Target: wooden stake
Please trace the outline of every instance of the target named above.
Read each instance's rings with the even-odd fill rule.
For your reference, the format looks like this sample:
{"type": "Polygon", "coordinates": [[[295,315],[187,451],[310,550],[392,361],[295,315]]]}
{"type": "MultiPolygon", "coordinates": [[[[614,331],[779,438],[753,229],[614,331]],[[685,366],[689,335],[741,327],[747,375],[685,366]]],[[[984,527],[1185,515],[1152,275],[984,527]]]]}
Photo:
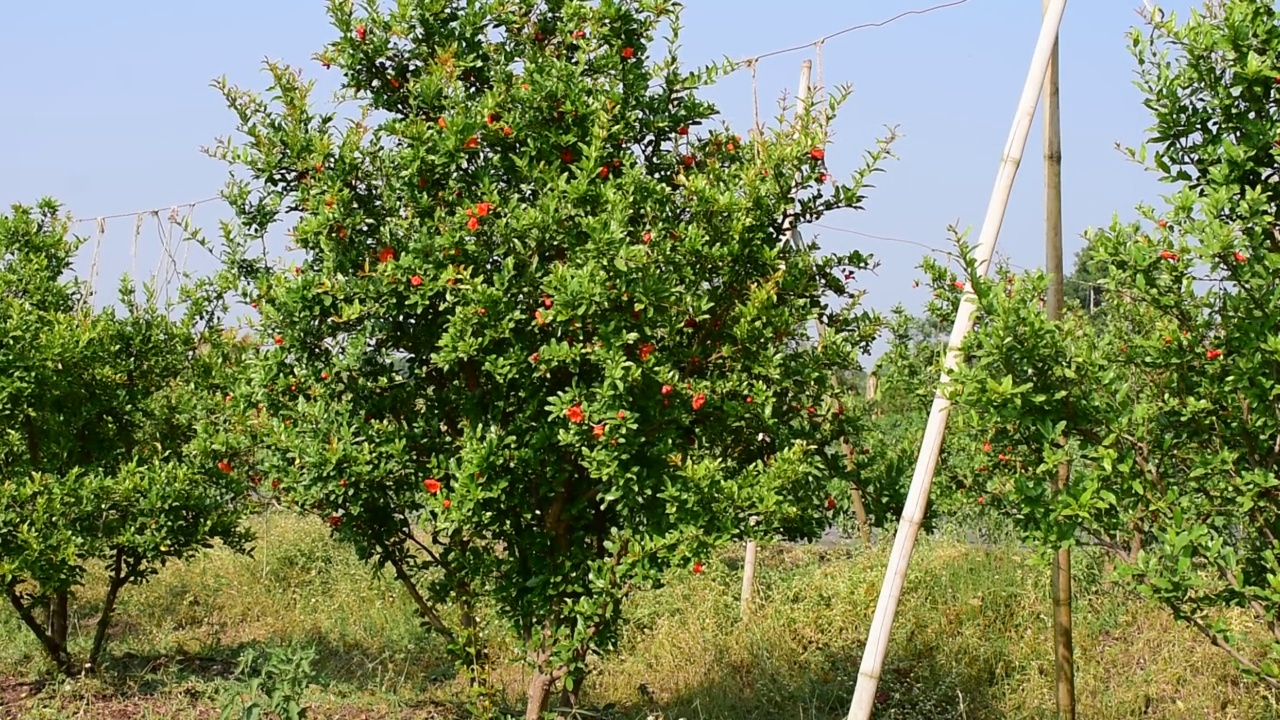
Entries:
{"type": "MultiPolygon", "coordinates": [[[[743,618],[747,616],[753,595],[757,550],[757,540],[748,539],[744,559],[740,614],[743,618]]],[[[803,122],[808,110],[811,86],[812,60],[803,61],[798,89],[795,116],[797,126],[803,122]]],[[[800,237],[794,226],[793,217],[789,215],[784,221],[782,232],[782,240],[793,243],[798,248],[800,244],[800,237]]]]}
{"type": "Polygon", "coordinates": [[[743,579],[741,593],[741,605],[740,612],[743,619],[748,616],[753,596],[755,570],[758,546],[756,540],[750,538],[746,544],[743,571],[743,579]]]}
{"type": "MultiPolygon", "coordinates": [[[[1064,302],[1064,272],[1062,206],[1062,159],[1059,90],[1059,51],[1056,37],[1044,80],[1043,97],[1044,130],[1046,271],[1049,279],[1045,308],[1048,318],[1053,321],[1061,319],[1064,302]]],[[[1073,651],[1071,551],[1069,547],[1059,548],[1054,557],[1051,572],[1051,593],[1053,608],[1056,702],[1059,720],[1076,720],[1073,651]]],[[[1069,482],[1070,466],[1064,461],[1058,468],[1054,492],[1060,491],[1069,482]]],[[[1050,0],[1042,0],[1042,10],[1047,12],[1050,0]]]]}
{"type": "MultiPolygon", "coordinates": [[[[976,302],[971,286],[967,285],[950,334],[947,353],[939,380],[939,388],[932,405],[910,487],[863,655],[848,720],[869,720],[875,701],[876,691],[887,651],[889,634],[905,579],[910,556],[922,523],[930,488],[937,464],[950,408],[950,401],[942,391],[960,360],[960,347],[973,324],[976,302]]],[[[975,252],[978,273],[985,275],[994,251],[1041,91],[1067,0],[1049,0],[1044,10],[1042,25],[985,216],[975,252]]]]}

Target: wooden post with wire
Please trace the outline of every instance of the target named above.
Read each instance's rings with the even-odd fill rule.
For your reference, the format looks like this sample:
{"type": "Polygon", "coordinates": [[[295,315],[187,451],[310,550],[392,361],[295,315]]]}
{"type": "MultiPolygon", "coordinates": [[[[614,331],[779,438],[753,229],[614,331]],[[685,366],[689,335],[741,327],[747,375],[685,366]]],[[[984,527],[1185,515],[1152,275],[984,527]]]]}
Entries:
{"type": "MultiPolygon", "coordinates": [[[[876,700],[876,691],[887,653],[889,634],[905,580],[910,557],[923,520],[929,492],[938,461],[951,403],[944,390],[960,360],[960,348],[973,324],[977,305],[971,282],[966,287],[949,337],[948,350],[939,380],[939,388],[932,405],[914,472],[862,658],[856,685],[847,720],[869,720],[876,700]]],[[[986,275],[1008,205],[1014,181],[1027,141],[1065,9],[1066,0],[1048,0],[1043,12],[1042,24],[974,253],[977,273],[986,275]]]]}
{"type": "MultiPolygon", "coordinates": [[[[740,613],[743,618],[748,615],[754,592],[754,582],[758,548],[756,539],[747,539],[744,558],[740,613]]],[[[802,122],[808,111],[811,88],[812,60],[805,60],[802,64],[795,111],[795,121],[797,125],[802,122]]],[[[799,247],[800,239],[794,224],[793,216],[789,215],[784,220],[782,231],[782,240],[799,247]]],[[[758,108],[758,89],[755,82],[755,70],[753,64],[753,107],[758,108]]],[[[754,130],[760,132],[760,122],[757,108],[754,130]]]]}
{"type": "MultiPolygon", "coordinates": [[[[1054,322],[1061,318],[1064,301],[1064,271],[1062,205],[1062,158],[1059,89],[1059,49],[1056,37],[1044,80],[1043,94],[1044,162],[1046,270],[1049,282],[1045,306],[1048,318],[1054,322]]],[[[1051,569],[1051,592],[1053,611],[1056,704],[1060,720],[1076,720],[1073,653],[1071,548],[1063,547],[1056,550],[1051,569]]],[[[1070,465],[1065,461],[1058,466],[1053,492],[1060,492],[1070,479],[1070,465]]],[[[1048,12],[1050,0],[1042,0],[1042,12],[1048,12]]]]}

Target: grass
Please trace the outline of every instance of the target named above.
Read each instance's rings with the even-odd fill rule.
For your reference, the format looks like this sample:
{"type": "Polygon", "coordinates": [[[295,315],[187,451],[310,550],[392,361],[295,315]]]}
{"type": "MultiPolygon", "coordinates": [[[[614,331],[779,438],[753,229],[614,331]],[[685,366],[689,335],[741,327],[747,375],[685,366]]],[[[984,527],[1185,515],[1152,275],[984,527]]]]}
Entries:
{"type": "MultiPolygon", "coordinates": [[[[36,697],[18,700],[28,681],[46,672],[36,644],[9,610],[0,615],[0,718],[216,718],[221,696],[237,688],[236,663],[247,650],[312,648],[316,651],[315,681],[306,696],[317,718],[460,718],[465,686],[451,674],[442,646],[422,629],[394,582],[376,577],[347,550],[333,543],[322,524],[278,512],[254,520],[261,541],[252,557],[217,551],[166,568],[157,578],[122,595],[107,671],[98,679],[45,687],[36,697]]],[[[854,685],[859,656],[884,569],[886,549],[775,546],[762,551],[757,608],[746,622],[738,618],[739,555],[720,558],[701,576],[680,575],[668,588],[635,597],[620,650],[599,663],[587,700],[613,718],[808,720],[844,718],[854,685]]],[[[919,543],[894,630],[877,719],[1036,719],[1054,717],[1046,570],[1017,549],[976,547],[940,538],[919,543]]],[[[1225,655],[1151,605],[1107,589],[1088,562],[1080,563],[1075,634],[1080,718],[1280,719],[1278,698],[1239,676],[1225,655]]],[[[526,676],[514,660],[492,668],[494,682],[515,702],[526,676]]],[[[513,658],[512,648],[493,629],[493,657],[513,658]]],[[[82,642],[93,617],[79,617],[82,642]]]]}

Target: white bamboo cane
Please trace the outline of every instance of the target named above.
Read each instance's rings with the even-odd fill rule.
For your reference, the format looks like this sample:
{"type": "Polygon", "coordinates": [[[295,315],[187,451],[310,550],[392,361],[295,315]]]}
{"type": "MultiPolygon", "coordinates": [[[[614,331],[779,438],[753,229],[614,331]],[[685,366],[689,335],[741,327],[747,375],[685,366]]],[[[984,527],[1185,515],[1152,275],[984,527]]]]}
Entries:
{"type": "MultiPolygon", "coordinates": [[[[931,484],[936,468],[951,404],[942,391],[960,361],[960,347],[973,324],[976,302],[971,285],[967,285],[950,334],[947,353],[939,380],[940,388],[933,401],[902,517],[896,536],[862,659],[848,720],[869,720],[888,647],[889,634],[900,597],[912,551],[924,516],[931,484]]],[[[1044,10],[1041,28],[990,199],[975,252],[978,273],[985,275],[1004,219],[1013,185],[1033,120],[1066,5],[1066,0],[1049,0],[1044,10]]]]}

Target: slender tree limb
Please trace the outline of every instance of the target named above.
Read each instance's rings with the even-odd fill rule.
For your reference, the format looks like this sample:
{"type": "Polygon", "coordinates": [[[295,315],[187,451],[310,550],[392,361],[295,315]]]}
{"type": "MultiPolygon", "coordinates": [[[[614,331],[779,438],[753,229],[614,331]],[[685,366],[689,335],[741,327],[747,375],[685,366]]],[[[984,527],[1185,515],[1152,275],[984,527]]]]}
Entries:
{"type": "Polygon", "coordinates": [[[87,663],[87,670],[96,672],[107,638],[107,634],[119,592],[129,580],[129,575],[124,566],[124,556],[123,549],[117,549],[113,565],[112,572],[100,616],[97,623],[93,642],[87,663]]]}
{"type": "Polygon", "coordinates": [[[1225,651],[1234,660],[1240,665],[1256,675],[1259,680],[1274,690],[1280,690],[1280,679],[1267,677],[1255,663],[1250,660],[1235,648],[1220,635],[1209,628],[1202,620],[1192,617],[1183,617],[1189,624],[1208,639],[1214,645],[1225,651]]]}
{"type": "Polygon", "coordinates": [[[65,647],[60,647],[56,641],[39,622],[24,601],[21,595],[14,586],[10,585],[6,589],[6,594],[11,604],[23,622],[37,638],[60,672],[65,675],[71,675],[71,663],[65,647]]]}
{"type": "Polygon", "coordinates": [[[456,640],[455,634],[441,618],[434,608],[421,593],[416,584],[406,571],[403,562],[398,558],[384,545],[380,543],[380,548],[388,562],[392,567],[396,577],[406,589],[420,613],[436,631],[440,633],[450,644],[456,640]]]}

